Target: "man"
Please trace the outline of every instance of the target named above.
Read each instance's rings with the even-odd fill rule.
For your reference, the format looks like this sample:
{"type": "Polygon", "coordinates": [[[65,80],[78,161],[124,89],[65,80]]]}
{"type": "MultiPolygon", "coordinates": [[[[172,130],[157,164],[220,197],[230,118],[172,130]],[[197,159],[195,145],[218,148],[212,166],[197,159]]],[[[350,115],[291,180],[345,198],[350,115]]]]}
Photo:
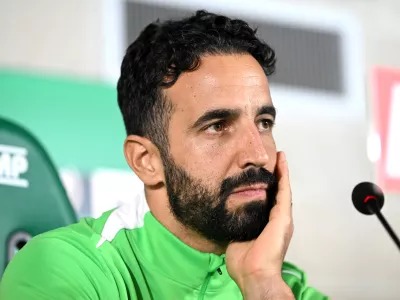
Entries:
{"type": "Polygon", "coordinates": [[[276,113],[270,95],[268,77],[275,69],[275,53],[269,46],[256,38],[255,33],[244,21],[231,19],[199,10],[194,16],[181,20],[150,24],[127,50],[122,65],[118,88],[118,101],[128,134],[124,146],[125,156],[128,164],[146,186],[131,203],[106,213],[98,219],[86,218],[79,223],[35,237],[18,253],[5,272],[0,289],[0,298],[4,300],[25,299],[169,299],[284,300],[288,299],[319,300],[328,298],[306,285],[305,274],[294,266],[283,261],[292,235],[291,195],[287,163],[283,153],[277,153],[272,131],[276,113]]]}

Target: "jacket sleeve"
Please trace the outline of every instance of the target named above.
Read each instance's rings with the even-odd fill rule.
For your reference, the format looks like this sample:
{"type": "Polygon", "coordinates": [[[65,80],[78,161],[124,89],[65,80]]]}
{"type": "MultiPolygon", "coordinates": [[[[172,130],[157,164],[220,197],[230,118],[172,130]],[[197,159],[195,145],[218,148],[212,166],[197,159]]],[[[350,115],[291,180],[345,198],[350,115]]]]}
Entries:
{"type": "Polygon", "coordinates": [[[282,275],[283,279],[288,285],[291,288],[296,300],[329,300],[330,298],[312,287],[308,286],[307,281],[307,277],[304,271],[303,271],[296,266],[290,263],[284,262],[282,270],[282,275]]]}
{"type": "Polygon", "coordinates": [[[7,267],[0,282],[0,300],[19,300],[23,299],[38,300],[70,300],[75,299],[80,300],[115,299],[118,293],[110,282],[93,255],[84,252],[79,248],[79,244],[74,245],[61,239],[44,237],[39,236],[34,238],[25,245],[23,249],[19,251],[7,267]]]}

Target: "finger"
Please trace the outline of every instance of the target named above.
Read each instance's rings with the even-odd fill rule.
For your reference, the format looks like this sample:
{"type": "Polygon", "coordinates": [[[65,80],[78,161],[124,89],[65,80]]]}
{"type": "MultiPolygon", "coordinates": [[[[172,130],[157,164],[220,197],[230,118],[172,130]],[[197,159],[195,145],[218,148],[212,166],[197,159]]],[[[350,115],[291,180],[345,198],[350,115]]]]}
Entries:
{"type": "Polygon", "coordinates": [[[291,216],[292,206],[292,195],[289,177],[289,172],[286,157],[284,152],[279,152],[277,167],[278,183],[278,190],[276,200],[277,204],[280,208],[281,212],[291,216]]]}

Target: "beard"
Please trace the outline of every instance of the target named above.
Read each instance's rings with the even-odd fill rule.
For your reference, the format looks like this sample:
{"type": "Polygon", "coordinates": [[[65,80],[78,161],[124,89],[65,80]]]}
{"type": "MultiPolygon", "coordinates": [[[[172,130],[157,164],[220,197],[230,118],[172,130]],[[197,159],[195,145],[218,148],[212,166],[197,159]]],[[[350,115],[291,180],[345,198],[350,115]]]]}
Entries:
{"type": "Polygon", "coordinates": [[[172,214],[184,225],[209,240],[220,245],[226,245],[230,242],[238,242],[249,241],[257,238],[268,223],[270,212],[276,201],[277,187],[277,180],[274,174],[263,168],[251,168],[236,176],[224,179],[219,188],[213,189],[209,188],[205,183],[192,177],[181,167],[175,164],[172,158],[168,157],[164,162],[166,181],[166,187],[172,214]],[[268,184],[267,195],[267,200],[256,200],[239,206],[228,212],[227,205],[227,200],[234,189],[241,187],[259,183],[268,184]]]}

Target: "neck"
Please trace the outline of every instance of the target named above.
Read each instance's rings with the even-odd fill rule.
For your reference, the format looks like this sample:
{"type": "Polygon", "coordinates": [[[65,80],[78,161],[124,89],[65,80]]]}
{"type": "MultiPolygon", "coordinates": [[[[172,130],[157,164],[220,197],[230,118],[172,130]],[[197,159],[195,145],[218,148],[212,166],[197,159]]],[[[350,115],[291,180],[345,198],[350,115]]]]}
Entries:
{"type": "Polygon", "coordinates": [[[146,186],[145,191],[145,196],[150,209],[153,215],[160,223],[185,244],[192,248],[205,253],[212,253],[220,255],[226,252],[226,246],[222,246],[208,240],[196,232],[186,227],[176,219],[176,218],[172,213],[169,205],[168,196],[165,189],[152,189],[146,186]]]}

